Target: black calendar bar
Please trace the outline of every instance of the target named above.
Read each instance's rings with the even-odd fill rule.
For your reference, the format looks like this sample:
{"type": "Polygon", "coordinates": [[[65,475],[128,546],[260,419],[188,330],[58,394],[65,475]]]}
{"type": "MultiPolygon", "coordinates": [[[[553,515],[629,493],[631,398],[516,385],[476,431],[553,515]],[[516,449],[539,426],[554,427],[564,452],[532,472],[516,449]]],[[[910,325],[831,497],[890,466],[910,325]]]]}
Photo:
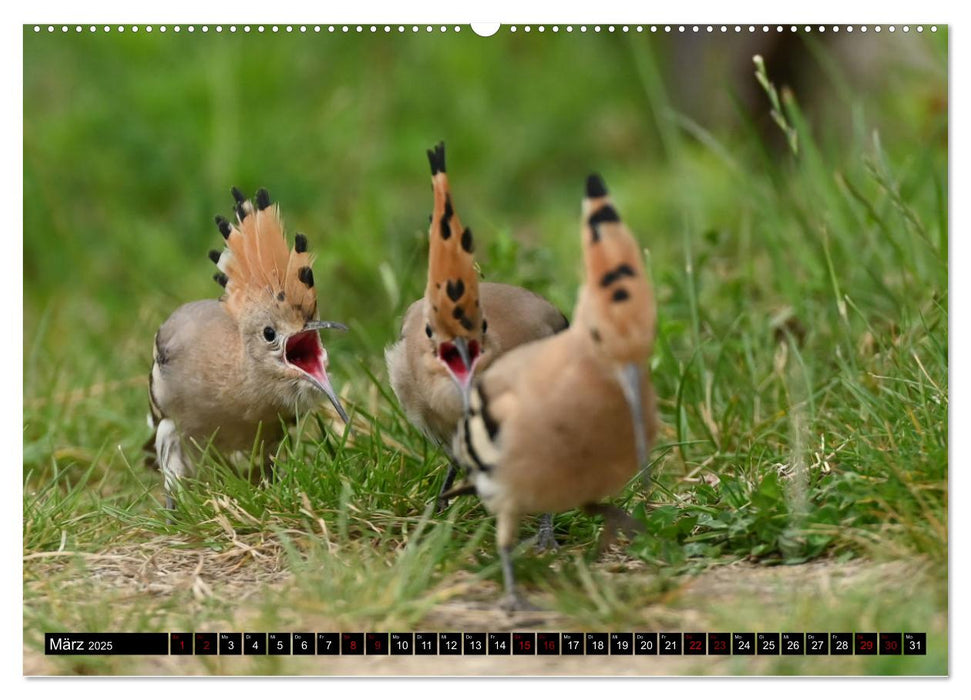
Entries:
{"type": "Polygon", "coordinates": [[[926,633],[921,633],[907,632],[903,634],[904,642],[903,650],[905,655],[926,655],[926,633]]]}
{"type": "Polygon", "coordinates": [[[196,633],[194,636],[194,644],[195,654],[200,655],[216,655],[218,651],[218,635],[215,633],[196,633]]]}
{"type": "Polygon", "coordinates": [[[186,632],[179,632],[170,634],[170,653],[173,655],[194,655],[194,645],[193,634],[186,632]]]}
{"type": "Polygon", "coordinates": [[[584,634],[579,632],[566,632],[560,634],[561,641],[560,652],[563,655],[584,655],[584,634]]]}
{"type": "Polygon", "coordinates": [[[292,655],[291,648],[291,643],[292,639],[290,633],[283,633],[277,632],[268,634],[268,653],[271,655],[292,655]]]}
{"type": "Polygon", "coordinates": [[[169,655],[169,633],[73,633],[57,632],[55,633],[45,633],[45,655],[169,655]]]}
{"type": "Polygon", "coordinates": [[[323,632],[317,633],[316,637],[317,655],[340,655],[340,633],[336,632],[323,632]]]}
{"type": "Polygon", "coordinates": [[[536,648],[536,633],[529,633],[517,632],[512,634],[512,651],[514,655],[534,655],[537,653],[536,648]]]}
{"type": "Polygon", "coordinates": [[[251,632],[249,633],[243,633],[243,655],[267,655],[267,633],[261,633],[251,632]]]}
{"type": "Polygon", "coordinates": [[[511,655],[512,649],[511,634],[507,632],[503,633],[488,633],[488,651],[489,655],[511,655]]]}
{"type": "Polygon", "coordinates": [[[871,655],[895,656],[926,655],[927,638],[924,632],[586,632],[294,632],[183,632],[166,633],[81,633],[45,632],[45,655],[210,655],[231,656],[260,655],[352,655],[356,656],[431,655],[483,656],[560,655],[596,656],[719,655],[749,656],[780,655],[816,656],[871,655]]]}
{"type": "Polygon", "coordinates": [[[414,653],[417,655],[438,655],[439,643],[439,635],[434,632],[417,632],[415,635],[415,649],[414,653]]]}
{"type": "Polygon", "coordinates": [[[464,655],[486,655],[487,651],[487,637],[486,633],[463,633],[462,651],[464,655]]]}
{"type": "Polygon", "coordinates": [[[218,640],[219,655],[242,655],[242,633],[220,633],[218,640]]]}
{"type": "Polygon", "coordinates": [[[364,645],[365,637],[364,633],[350,633],[346,632],[340,634],[340,649],[341,655],[364,655],[365,647],[364,645]]]}
{"type": "Polygon", "coordinates": [[[368,632],[365,637],[365,646],[367,655],[389,655],[389,633],[378,633],[368,632]]]}
{"type": "Polygon", "coordinates": [[[685,632],[683,635],[683,653],[686,655],[706,655],[706,640],[707,634],[703,632],[685,632]]]}
{"type": "Polygon", "coordinates": [[[806,634],[806,655],[829,655],[829,635],[824,632],[810,632],[806,634]]]}
{"type": "Polygon", "coordinates": [[[560,655],[560,633],[554,632],[540,632],[536,634],[537,655],[560,655]]]}
{"type": "Polygon", "coordinates": [[[297,632],[292,634],[292,653],[295,655],[312,655],[316,653],[316,643],[315,634],[308,632],[297,632]]]}
{"type": "Polygon", "coordinates": [[[711,632],[706,635],[708,644],[707,651],[708,655],[731,655],[731,635],[728,633],[711,632]]]}
{"type": "Polygon", "coordinates": [[[610,633],[610,655],[632,655],[634,650],[633,637],[633,633],[610,633]]]}
{"type": "Polygon", "coordinates": [[[415,633],[391,633],[389,646],[391,655],[413,655],[415,652],[415,633]]]}

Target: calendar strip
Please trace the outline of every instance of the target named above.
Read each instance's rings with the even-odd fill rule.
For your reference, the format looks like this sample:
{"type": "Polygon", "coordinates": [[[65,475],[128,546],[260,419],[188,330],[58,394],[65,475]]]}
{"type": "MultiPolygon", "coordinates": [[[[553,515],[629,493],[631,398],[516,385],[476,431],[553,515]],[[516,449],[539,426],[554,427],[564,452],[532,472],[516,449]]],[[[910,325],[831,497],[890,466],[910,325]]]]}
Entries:
{"type": "Polygon", "coordinates": [[[265,632],[45,633],[45,655],[191,655],[256,656],[272,655],[363,656],[440,655],[447,656],[527,656],[556,655],[599,656],[761,656],[926,655],[926,632],[531,632],[265,632]]]}

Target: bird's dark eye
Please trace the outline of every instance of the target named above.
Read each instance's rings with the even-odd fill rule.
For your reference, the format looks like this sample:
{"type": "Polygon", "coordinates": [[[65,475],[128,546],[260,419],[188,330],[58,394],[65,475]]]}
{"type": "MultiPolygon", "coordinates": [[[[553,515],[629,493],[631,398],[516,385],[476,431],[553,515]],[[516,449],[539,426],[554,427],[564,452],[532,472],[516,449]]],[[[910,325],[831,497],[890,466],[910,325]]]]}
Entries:
{"type": "Polygon", "coordinates": [[[430,324],[426,324],[425,332],[428,337],[431,338],[433,334],[430,324]]]}
{"type": "Polygon", "coordinates": [[[273,342],[276,338],[276,332],[274,328],[268,326],[263,329],[263,336],[267,342],[273,342]]]}
{"type": "Polygon", "coordinates": [[[486,320],[483,320],[482,325],[482,332],[484,335],[487,331],[488,325],[486,320]]]}

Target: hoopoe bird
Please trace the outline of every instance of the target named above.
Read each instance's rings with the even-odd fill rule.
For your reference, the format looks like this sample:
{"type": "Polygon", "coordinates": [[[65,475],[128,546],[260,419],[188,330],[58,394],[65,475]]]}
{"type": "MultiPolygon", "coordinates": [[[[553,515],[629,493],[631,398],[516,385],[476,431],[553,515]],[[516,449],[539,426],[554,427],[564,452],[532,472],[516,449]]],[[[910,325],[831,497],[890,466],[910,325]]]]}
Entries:
{"type": "Polygon", "coordinates": [[[150,425],[155,431],[145,447],[164,476],[167,508],[173,508],[173,494],[180,478],[193,475],[199,455],[210,445],[222,454],[263,452],[265,469],[271,469],[270,456],[297,414],[313,410],[325,395],[346,424],[349,419],[327,375],[328,356],[317,332],[324,329],[348,329],[343,324],[317,320],[317,297],[306,236],[296,233],[292,250],[288,247],[277,205],[272,204],[265,188],[256,192],[255,205],[233,187],[236,220],[234,224],[219,215],[214,219],[225,241],[225,250],[208,253],[219,270],[213,278],[226,289],[222,298],[201,300],[181,305],[162,325],[155,336],[152,368],[149,379],[150,425]]]}
{"type": "MultiPolygon", "coordinates": [[[[455,209],[446,172],[444,143],[440,143],[427,153],[432,172],[433,208],[429,231],[429,261],[425,296],[410,305],[404,317],[399,340],[385,352],[392,388],[411,423],[449,453],[453,434],[468,404],[469,389],[474,376],[485,369],[504,353],[523,344],[558,333],[569,326],[567,319],[559,310],[539,295],[520,287],[496,283],[480,283],[474,264],[474,242],[471,230],[463,226],[455,209]]],[[[458,468],[450,454],[450,468],[439,497],[439,509],[448,503],[441,495],[451,488],[458,468]]],[[[548,517],[541,523],[540,546],[553,544],[551,522],[548,517]]]]}
{"type": "Polygon", "coordinates": [[[471,390],[468,410],[454,438],[453,452],[470,472],[469,483],[457,491],[473,489],[497,520],[497,541],[506,592],[503,608],[529,607],[517,594],[512,567],[512,552],[520,518],[525,514],[563,511],[579,507],[605,516],[605,528],[636,522],[619,509],[598,502],[618,492],[647,460],[647,453],[657,431],[657,407],[647,365],[656,335],[654,299],[637,242],[622,223],[599,176],[591,175],[586,184],[581,229],[585,279],[580,289],[571,327],[562,333],[506,353],[481,374],[471,390]]]}

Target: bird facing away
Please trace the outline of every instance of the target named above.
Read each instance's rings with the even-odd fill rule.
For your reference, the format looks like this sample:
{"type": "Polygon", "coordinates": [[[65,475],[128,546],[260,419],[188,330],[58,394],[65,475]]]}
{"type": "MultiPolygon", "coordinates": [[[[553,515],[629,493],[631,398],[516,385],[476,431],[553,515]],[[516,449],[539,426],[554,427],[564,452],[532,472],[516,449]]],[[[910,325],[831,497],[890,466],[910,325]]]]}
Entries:
{"type": "Polygon", "coordinates": [[[306,236],[296,233],[293,250],[288,247],[277,205],[271,203],[266,189],[258,190],[253,205],[234,187],[236,224],[217,215],[216,223],[225,240],[225,250],[208,253],[219,270],[213,278],[226,289],[222,298],[197,301],[180,306],[161,326],[155,337],[149,387],[150,423],[156,432],[145,447],[164,474],[167,507],[173,508],[172,495],[180,477],[194,474],[196,461],[208,445],[227,455],[237,451],[263,453],[265,469],[271,466],[268,458],[297,414],[310,411],[326,396],[345,423],[349,420],[327,376],[328,356],[317,331],[330,328],[347,329],[342,324],[317,320],[317,299],[306,236]]]}
{"type": "MultiPolygon", "coordinates": [[[[533,292],[511,285],[479,282],[474,263],[474,242],[471,230],[463,226],[455,210],[445,169],[444,143],[440,143],[427,153],[431,167],[434,202],[429,231],[429,263],[425,296],[411,304],[405,314],[399,340],[385,352],[392,388],[411,423],[448,452],[458,423],[464,414],[472,379],[504,353],[520,345],[555,334],[569,326],[566,317],[549,302],[533,292]]],[[[441,493],[451,487],[457,468],[453,461],[441,493]]],[[[552,536],[551,525],[547,522],[547,538],[552,536]]]]}
{"type": "Polygon", "coordinates": [[[454,438],[453,451],[470,473],[469,481],[487,509],[497,516],[497,545],[502,562],[506,595],[503,606],[514,609],[526,605],[516,594],[511,556],[521,516],[531,513],[559,512],[579,507],[607,515],[620,510],[598,502],[618,492],[645,462],[657,429],[656,399],[646,364],[652,352],[655,334],[654,300],[637,243],[621,222],[602,180],[593,174],[587,181],[581,228],[585,275],[569,330],[506,353],[478,378],[470,394],[469,409],[454,438]]]}

